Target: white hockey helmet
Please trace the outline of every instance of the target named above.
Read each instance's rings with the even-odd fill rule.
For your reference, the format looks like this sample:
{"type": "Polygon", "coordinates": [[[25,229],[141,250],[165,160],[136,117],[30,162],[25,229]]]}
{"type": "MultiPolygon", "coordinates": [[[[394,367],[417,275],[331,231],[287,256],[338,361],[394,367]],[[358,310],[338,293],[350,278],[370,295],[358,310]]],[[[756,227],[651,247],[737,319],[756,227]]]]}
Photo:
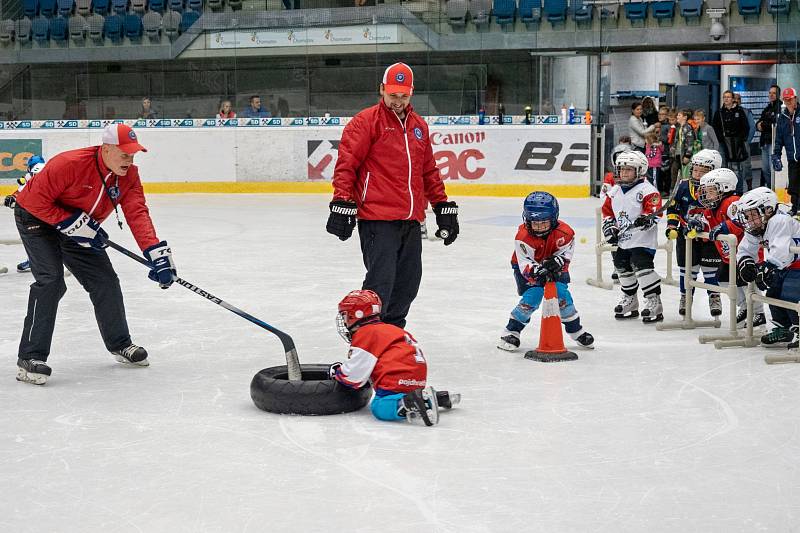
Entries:
{"type": "Polygon", "coordinates": [[[705,208],[710,209],[715,208],[720,202],[724,195],[735,192],[738,183],[738,179],[734,171],[727,168],[719,168],[706,173],[700,180],[700,185],[698,191],[698,200],[705,208]]]}
{"type": "Polygon", "coordinates": [[[736,213],[737,222],[744,228],[746,232],[756,236],[762,236],[766,228],[767,222],[777,211],[778,201],[777,195],[770,189],[762,186],[747,192],[736,203],[737,212],[736,213]]]}
{"type": "Polygon", "coordinates": [[[615,177],[621,184],[630,184],[646,176],[648,169],[648,161],[644,154],[636,150],[630,150],[624,152],[617,157],[615,168],[615,177]],[[621,170],[624,168],[632,168],[636,171],[634,177],[622,179],[621,170]]]}
{"type": "Polygon", "coordinates": [[[695,186],[698,187],[702,174],[695,176],[695,168],[704,173],[721,168],[722,166],[722,157],[718,151],[709,149],[702,149],[691,157],[691,179],[695,186]]]}

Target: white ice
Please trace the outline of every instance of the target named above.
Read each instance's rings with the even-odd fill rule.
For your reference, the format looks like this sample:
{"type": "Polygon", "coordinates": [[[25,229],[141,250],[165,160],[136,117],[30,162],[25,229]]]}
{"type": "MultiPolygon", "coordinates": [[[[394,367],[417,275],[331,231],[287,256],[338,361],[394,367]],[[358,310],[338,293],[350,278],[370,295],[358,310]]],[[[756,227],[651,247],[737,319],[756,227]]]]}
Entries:
{"type": "MultiPolygon", "coordinates": [[[[54,375],[44,388],[15,382],[15,361],[31,277],[13,271],[0,277],[0,345],[4,362],[0,386],[0,532],[326,532],[330,531],[407,532],[709,532],[798,531],[800,520],[800,422],[800,365],[764,365],[765,348],[719,350],[698,343],[696,336],[709,330],[660,332],[637,321],[617,322],[611,314],[619,292],[588,287],[584,280],[594,273],[594,199],[561,201],[563,215],[588,242],[577,244],[571,289],[585,326],[596,338],[596,350],[579,352],[578,362],[539,364],[494,348],[517,297],[509,261],[522,199],[460,198],[462,232],[453,246],[424,242],[424,279],[407,326],[425,348],[431,385],[463,394],[463,401],[433,428],[375,421],[369,410],[329,417],[278,416],[258,410],[249,399],[249,380],[262,368],[284,364],[282,347],[274,336],[177,285],[164,292],[147,279],[143,267],[109,250],[122,282],[133,340],[150,351],[150,368],[125,368],[103,349],[88,297],[71,276],[60,310],[50,360],[54,375]]],[[[362,283],[363,271],[357,236],[343,243],[324,231],[328,198],[321,195],[186,195],[149,197],[159,235],[171,243],[180,276],[294,336],[302,363],[332,362],[345,356],[346,346],[334,330],[337,300],[362,283]]],[[[22,246],[0,246],[0,264],[12,266],[23,258],[22,246]]],[[[666,318],[677,319],[677,287],[664,287],[666,318]]],[[[105,226],[114,240],[135,249],[129,230],[118,231],[112,217],[105,226]]],[[[538,316],[523,333],[523,349],[534,349],[538,338],[538,316]]],[[[0,221],[0,238],[14,237],[13,219],[6,210],[0,221]]],[[[707,317],[707,297],[700,291],[695,308],[707,317]]],[[[656,265],[664,273],[663,255],[656,265]]]]}

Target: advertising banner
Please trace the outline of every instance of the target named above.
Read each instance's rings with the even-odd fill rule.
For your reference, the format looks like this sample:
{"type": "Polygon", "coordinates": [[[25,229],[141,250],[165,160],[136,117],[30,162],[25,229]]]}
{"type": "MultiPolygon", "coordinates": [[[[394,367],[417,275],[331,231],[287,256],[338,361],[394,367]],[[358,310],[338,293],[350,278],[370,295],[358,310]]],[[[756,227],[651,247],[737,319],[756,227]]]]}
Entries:
{"type": "Polygon", "coordinates": [[[42,153],[42,143],[41,139],[8,139],[0,138],[0,183],[6,184],[15,180],[25,175],[27,168],[27,161],[30,156],[42,153]]]}

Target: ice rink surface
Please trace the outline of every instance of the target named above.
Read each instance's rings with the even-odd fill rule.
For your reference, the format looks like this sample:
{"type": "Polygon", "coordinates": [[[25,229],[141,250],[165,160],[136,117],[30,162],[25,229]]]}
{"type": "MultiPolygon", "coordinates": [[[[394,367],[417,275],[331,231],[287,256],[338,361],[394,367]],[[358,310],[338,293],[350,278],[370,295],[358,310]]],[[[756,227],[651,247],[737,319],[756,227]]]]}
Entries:
{"type": "MultiPolygon", "coordinates": [[[[522,199],[459,198],[461,234],[452,246],[425,242],[423,284],[406,326],[421,343],[429,363],[429,383],[464,395],[462,403],[433,428],[375,421],[369,410],[329,417],[280,416],[258,411],[249,398],[249,381],[259,369],[286,363],[278,338],[177,285],[164,292],[147,279],[145,268],[113,251],[108,251],[121,278],[133,340],[150,351],[150,368],[129,368],[115,362],[102,345],[87,296],[71,276],[60,310],[51,357],[53,376],[44,388],[14,381],[17,348],[31,277],[13,271],[0,277],[0,345],[5,361],[0,379],[0,532],[524,532],[800,532],[800,421],[800,365],[764,365],[764,348],[717,350],[696,340],[706,330],[661,332],[638,321],[615,322],[612,311],[619,293],[587,286],[584,279],[594,274],[594,199],[561,201],[561,215],[589,242],[577,244],[571,289],[586,329],[596,336],[596,350],[579,352],[579,361],[550,365],[524,360],[522,353],[538,344],[538,313],[523,335],[523,350],[511,355],[494,347],[517,298],[509,262],[522,199]]],[[[158,235],[171,244],[180,276],[294,336],[301,363],[333,362],[345,356],[346,346],[335,331],[336,304],[349,290],[360,287],[363,272],[357,236],[344,243],[324,231],[329,197],[319,195],[186,195],[149,197],[158,235]]],[[[22,259],[21,246],[0,246],[0,263],[11,267],[22,259]]],[[[677,319],[677,287],[664,287],[665,317],[677,319]]],[[[104,226],[114,240],[136,249],[128,229],[119,232],[112,217],[104,226]]],[[[10,211],[0,219],[0,239],[15,235],[10,211]]],[[[695,308],[702,317],[708,314],[706,295],[699,292],[695,308]]],[[[663,275],[665,262],[659,254],[656,265],[663,275]]]]}

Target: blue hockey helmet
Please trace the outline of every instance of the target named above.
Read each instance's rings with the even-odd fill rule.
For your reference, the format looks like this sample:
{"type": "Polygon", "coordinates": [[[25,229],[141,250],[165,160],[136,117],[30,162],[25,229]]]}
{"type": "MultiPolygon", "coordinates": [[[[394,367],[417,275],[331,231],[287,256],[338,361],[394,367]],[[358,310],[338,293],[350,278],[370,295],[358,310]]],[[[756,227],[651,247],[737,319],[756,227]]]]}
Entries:
{"type": "Polygon", "coordinates": [[[34,174],[38,173],[43,167],[45,163],[45,159],[40,155],[32,155],[27,162],[27,169],[29,173],[34,174]]]}
{"type": "Polygon", "coordinates": [[[529,234],[542,237],[546,235],[555,228],[558,222],[559,214],[559,207],[557,199],[551,194],[543,191],[536,191],[529,194],[524,201],[523,208],[523,219],[529,234]],[[541,225],[537,224],[537,228],[533,228],[533,222],[548,221],[549,223],[545,229],[541,229],[541,225]]]}

